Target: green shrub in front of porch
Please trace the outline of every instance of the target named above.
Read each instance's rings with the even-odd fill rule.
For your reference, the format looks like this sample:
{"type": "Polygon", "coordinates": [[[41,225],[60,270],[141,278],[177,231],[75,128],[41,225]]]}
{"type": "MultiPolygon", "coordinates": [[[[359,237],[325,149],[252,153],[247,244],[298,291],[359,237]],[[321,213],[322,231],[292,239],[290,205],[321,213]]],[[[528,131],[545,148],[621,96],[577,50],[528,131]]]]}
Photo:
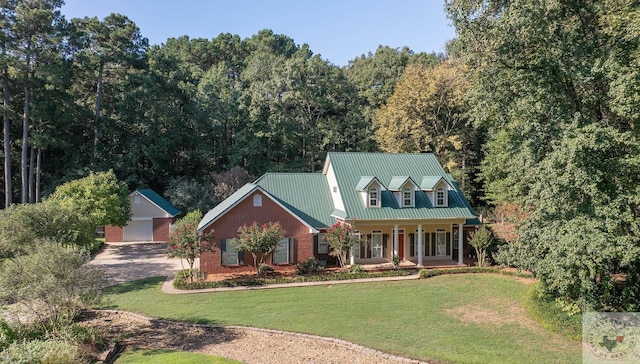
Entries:
{"type": "Polygon", "coordinates": [[[480,273],[490,273],[511,276],[527,278],[532,278],[533,276],[529,273],[506,270],[502,269],[498,267],[462,267],[460,268],[430,269],[422,269],[419,274],[421,279],[433,277],[441,275],[450,274],[457,274],[480,273]]]}
{"type": "Polygon", "coordinates": [[[408,276],[412,274],[410,271],[402,270],[396,271],[370,272],[338,272],[305,276],[293,276],[257,277],[245,277],[233,278],[220,281],[198,281],[190,282],[184,279],[175,279],[173,284],[176,289],[190,290],[197,289],[248,286],[260,286],[272,284],[282,284],[312,282],[340,281],[343,280],[372,278],[408,276]]]}

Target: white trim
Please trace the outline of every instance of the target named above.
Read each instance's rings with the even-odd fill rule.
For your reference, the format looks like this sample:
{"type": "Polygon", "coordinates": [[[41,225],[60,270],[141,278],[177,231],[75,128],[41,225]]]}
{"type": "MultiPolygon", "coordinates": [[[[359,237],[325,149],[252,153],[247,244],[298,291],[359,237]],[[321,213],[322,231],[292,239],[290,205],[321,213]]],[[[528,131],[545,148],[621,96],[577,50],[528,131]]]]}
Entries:
{"type": "Polygon", "coordinates": [[[320,232],[305,221],[283,205],[261,187],[256,185],[242,197],[204,225],[197,231],[203,231],[213,224],[214,222],[218,220],[227,213],[250,196],[257,191],[259,191],[289,214],[295,218],[304,225],[309,228],[309,233],[314,234],[320,232]]]}

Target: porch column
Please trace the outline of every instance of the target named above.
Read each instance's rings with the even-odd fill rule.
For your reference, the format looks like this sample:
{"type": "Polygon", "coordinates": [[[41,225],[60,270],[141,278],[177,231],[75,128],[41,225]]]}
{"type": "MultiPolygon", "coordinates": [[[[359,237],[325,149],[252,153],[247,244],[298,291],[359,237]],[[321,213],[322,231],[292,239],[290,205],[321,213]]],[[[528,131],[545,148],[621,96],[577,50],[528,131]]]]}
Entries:
{"type": "Polygon", "coordinates": [[[398,232],[399,227],[400,226],[396,225],[394,227],[394,246],[393,255],[395,256],[399,254],[399,230],[398,232]]]}
{"type": "Polygon", "coordinates": [[[463,264],[463,239],[464,233],[463,229],[464,223],[460,223],[459,225],[458,223],[459,228],[458,241],[458,264],[461,265],[463,264]]]}
{"type": "Polygon", "coordinates": [[[423,265],[423,238],[422,225],[418,225],[417,235],[418,235],[417,241],[418,247],[417,252],[418,250],[418,267],[422,267],[423,265]]]}

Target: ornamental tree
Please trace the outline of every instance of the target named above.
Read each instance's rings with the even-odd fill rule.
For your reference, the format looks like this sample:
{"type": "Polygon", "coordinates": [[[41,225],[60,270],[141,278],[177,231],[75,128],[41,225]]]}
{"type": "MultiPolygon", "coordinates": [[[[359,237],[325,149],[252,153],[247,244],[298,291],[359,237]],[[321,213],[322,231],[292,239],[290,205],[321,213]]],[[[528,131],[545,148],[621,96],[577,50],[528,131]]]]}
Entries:
{"type": "Polygon", "coordinates": [[[327,232],[327,238],[330,250],[329,255],[336,257],[341,267],[344,268],[347,263],[347,254],[354,244],[361,242],[353,233],[353,227],[348,224],[337,222],[327,232]]]}
{"type": "Polygon", "coordinates": [[[197,229],[198,224],[202,218],[202,214],[198,209],[189,213],[175,223],[171,230],[169,237],[169,244],[168,257],[178,257],[187,261],[189,268],[189,278],[193,282],[193,273],[195,261],[203,252],[213,252],[214,244],[211,238],[211,234],[199,235],[197,229]]]}
{"type": "Polygon", "coordinates": [[[271,222],[259,225],[255,221],[250,225],[244,225],[238,229],[238,238],[235,239],[238,251],[244,250],[250,252],[253,258],[254,264],[257,274],[261,274],[259,267],[264,263],[264,258],[275,251],[278,242],[283,239],[285,235],[285,231],[278,222],[271,222]],[[258,253],[259,254],[259,261],[258,262],[258,253]]]}
{"type": "Polygon", "coordinates": [[[494,240],[491,231],[485,226],[487,225],[482,225],[480,228],[471,234],[471,238],[468,243],[475,249],[477,257],[477,267],[484,267],[487,263],[487,252],[490,247],[494,245],[494,240]]]}

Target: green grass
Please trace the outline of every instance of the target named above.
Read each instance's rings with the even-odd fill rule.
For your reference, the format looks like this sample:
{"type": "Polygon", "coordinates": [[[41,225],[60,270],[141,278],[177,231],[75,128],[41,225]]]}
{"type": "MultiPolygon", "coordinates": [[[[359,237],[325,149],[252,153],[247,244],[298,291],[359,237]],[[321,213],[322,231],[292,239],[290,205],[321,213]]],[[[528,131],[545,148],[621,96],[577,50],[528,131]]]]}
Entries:
{"type": "Polygon", "coordinates": [[[195,353],[184,352],[165,350],[136,350],[132,351],[127,351],[114,363],[119,364],[239,364],[240,362],[219,357],[195,353]]]}
{"type": "Polygon", "coordinates": [[[525,314],[525,303],[532,287],[510,277],[488,274],[460,274],[439,276],[427,279],[395,282],[376,282],[338,285],[178,295],[162,294],[160,287],[163,278],[153,278],[119,285],[112,288],[105,308],[124,310],[167,319],[219,325],[244,325],[336,337],[386,352],[419,359],[458,363],[580,363],[580,343],[543,329],[525,314]]]}

